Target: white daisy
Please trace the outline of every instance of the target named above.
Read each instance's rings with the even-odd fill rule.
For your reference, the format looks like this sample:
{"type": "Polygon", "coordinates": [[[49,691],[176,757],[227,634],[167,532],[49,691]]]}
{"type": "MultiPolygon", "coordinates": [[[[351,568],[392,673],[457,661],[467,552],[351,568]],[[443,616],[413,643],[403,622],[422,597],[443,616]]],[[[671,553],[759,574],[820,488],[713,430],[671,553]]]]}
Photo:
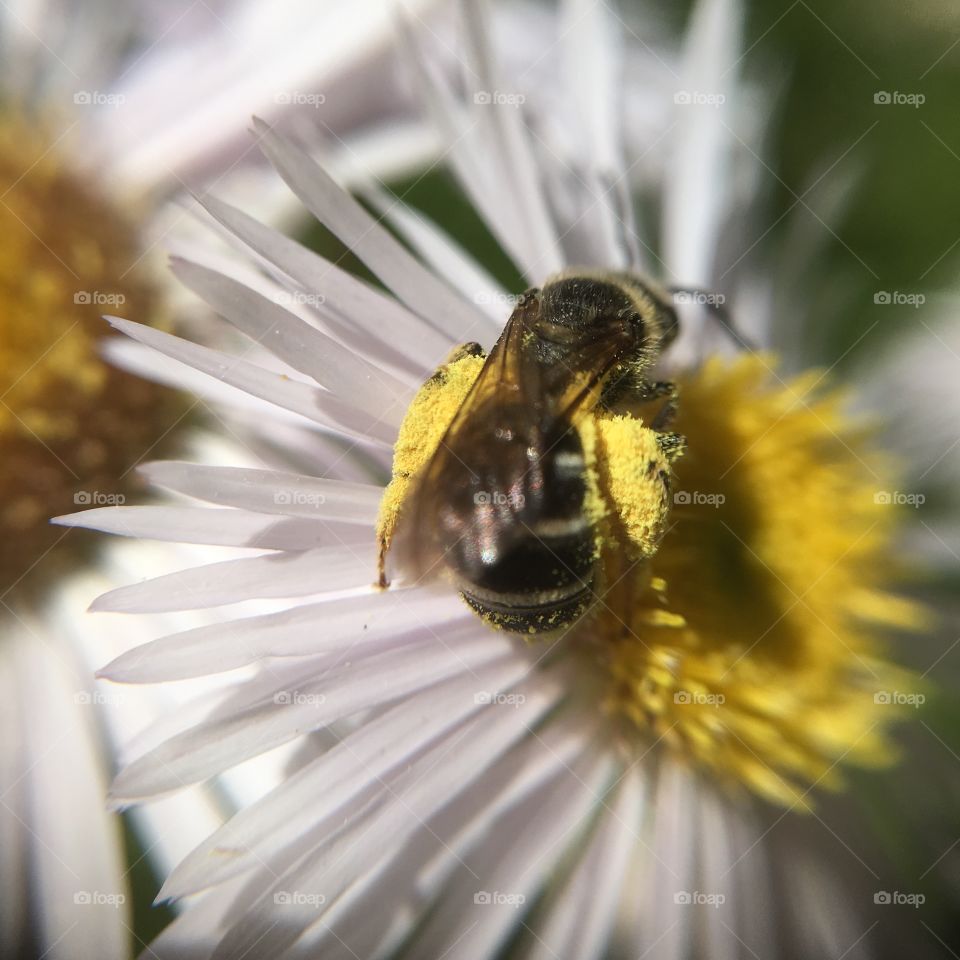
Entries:
{"type": "MultiPolygon", "coordinates": [[[[295,745],[289,776],[210,835],[173,870],[161,895],[192,902],[149,951],[157,957],[497,956],[800,957],[898,955],[912,935],[875,898],[895,876],[859,835],[853,805],[824,798],[823,788],[842,789],[848,766],[892,763],[888,728],[914,681],[885,659],[877,630],[920,625],[919,611],[888,593],[894,514],[873,496],[885,467],[817,372],[781,380],[771,357],[753,354],[698,366],[697,310],[683,310],[684,335],[672,367],[689,454],[676,463],[674,520],[649,566],[629,569],[620,588],[596,597],[594,614],[574,628],[531,640],[488,628],[448,586],[398,578],[388,591],[375,587],[377,534],[388,528],[407,474],[434,449],[482,361],[468,354],[423,385],[457,342],[493,344],[511,307],[509,294],[434,225],[393,199],[371,190],[371,199],[410,244],[413,254],[297,147],[260,122],[258,140],[293,192],[389,289],[388,295],[217,199],[202,201],[213,218],[246,246],[250,261],[219,270],[179,260],[177,275],[249,340],[232,355],[120,318],[110,322],[130,338],[203,375],[207,397],[244,405],[264,435],[304,445],[288,455],[318,465],[301,473],[161,461],[142,468],[151,483],[198,503],[90,510],[58,521],[133,537],[245,548],[255,554],[171,573],[111,591],[94,604],[97,611],[166,613],[270,600],[281,608],[173,633],[119,656],[102,675],[128,684],[178,683],[221,673],[230,683],[150,731],[154,744],[120,773],[111,793],[118,804],[153,800],[295,745]],[[331,479],[348,455],[380,482],[331,479]],[[326,465],[332,437],[343,451],[326,465]]],[[[605,4],[570,3],[564,29],[577,32],[563,76],[582,108],[549,127],[521,85],[497,75],[482,17],[468,4],[463,78],[456,84],[420,49],[423,89],[448,139],[447,157],[486,223],[531,286],[568,265],[640,270],[653,258],[667,283],[710,285],[719,233],[741,197],[721,186],[743,159],[726,135],[735,115],[738,8],[724,0],[699,5],[678,81],[660,244],[638,242],[616,113],[591,109],[616,99],[618,27],[605,4]]],[[[591,468],[624,526],[649,506],[633,447],[651,435],[641,423],[598,413],[580,427],[599,452],[591,468]]],[[[746,315],[741,325],[763,338],[764,319],[746,315]]]]}
{"type": "MultiPolygon", "coordinates": [[[[151,270],[156,238],[187,215],[162,211],[158,201],[180,187],[183,176],[254,190],[261,215],[277,218],[264,183],[234,144],[248,122],[193,128],[184,168],[167,167],[160,150],[127,166],[122,144],[133,128],[142,147],[163,143],[173,133],[164,109],[176,104],[178,124],[229,89],[235,78],[209,69],[203,73],[205,99],[198,96],[196,62],[171,40],[189,5],[172,6],[145,28],[146,4],[4,4],[0,12],[0,248],[0,549],[0,669],[6,734],[0,754],[0,952],[5,956],[128,957],[132,946],[129,879],[119,819],[107,813],[103,801],[121,749],[186,695],[159,691],[135,702],[96,683],[91,668],[148,637],[88,622],[77,616],[111,579],[206,560],[217,550],[153,549],[132,542],[102,552],[98,570],[78,571],[90,543],[50,527],[47,517],[80,503],[123,502],[133,463],[184,433],[189,404],[102,363],[102,309],[123,304],[154,324],[170,321],[164,274],[151,270]]],[[[237,5],[207,15],[202,38],[238,71],[255,63],[263,96],[272,96],[277,116],[291,123],[293,106],[282,95],[293,81],[312,91],[376,68],[388,34],[371,35],[362,22],[336,11],[340,44],[292,78],[281,48],[289,31],[279,18],[291,5],[276,5],[270,50],[236,29],[237,5]]],[[[242,772],[209,788],[195,790],[135,816],[148,856],[165,872],[241,803],[259,796],[264,786],[242,772]]],[[[370,87],[364,101],[376,122],[389,123],[393,108],[370,87]]],[[[299,41],[309,45],[331,20],[313,16],[310,31],[296,30],[299,41]]],[[[349,145],[349,132],[330,118],[328,133],[349,145]]],[[[171,617],[170,630],[203,621],[171,617]]],[[[260,767],[258,780],[272,783],[277,772],[260,767]]]]}

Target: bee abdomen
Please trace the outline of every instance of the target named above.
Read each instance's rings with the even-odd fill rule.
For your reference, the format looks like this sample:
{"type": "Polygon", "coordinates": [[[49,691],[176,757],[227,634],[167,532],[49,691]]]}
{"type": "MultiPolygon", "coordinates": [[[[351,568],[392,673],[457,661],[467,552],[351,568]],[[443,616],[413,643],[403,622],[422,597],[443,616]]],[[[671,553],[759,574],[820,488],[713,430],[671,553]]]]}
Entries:
{"type": "Polygon", "coordinates": [[[482,594],[465,589],[461,590],[461,595],[470,607],[491,624],[511,632],[540,633],[566,626],[574,622],[589,607],[592,596],[592,578],[590,583],[567,589],[558,596],[551,592],[516,593],[508,594],[482,594]]]}
{"type": "Polygon", "coordinates": [[[476,582],[460,582],[461,595],[471,607],[492,624],[514,632],[539,633],[568,625],[578,618],[590,605],[594,580],[595,552],[592,528],[581,516],[540,521],[530,537],[501,562],[485,570],[476,582]],[[556,528],[548,534],[544,527],[556,528]]]}

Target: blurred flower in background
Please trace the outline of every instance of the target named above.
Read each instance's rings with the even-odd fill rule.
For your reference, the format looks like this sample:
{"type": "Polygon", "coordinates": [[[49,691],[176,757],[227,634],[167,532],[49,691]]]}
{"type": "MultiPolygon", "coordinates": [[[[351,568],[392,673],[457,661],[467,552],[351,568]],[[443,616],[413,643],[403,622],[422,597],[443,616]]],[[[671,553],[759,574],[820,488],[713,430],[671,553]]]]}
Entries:
{"type": "MultiPolygon", "coordinates": [[[[172,561],[169,555],[132,543],[92,556],[91,542],[51,528],[48,516],[83,505],[123,503],[134,487],[132,467],[150,453],[185,448],[202,433],[203,410],[196,403],[120,370],[101,359],[104,311],[129,309],[155,326],[170,328],[174,311],[161,243],[189,242],[188,215],[170,202],[191,187],[217,182],[226,193],[239,189],[256,198],[258,214],[270,220],[284,217],[272,177],[249,159],[249,103],[270,105],[269,115],[296,130],[304,109],[322,120],[326,137],[344,148],[355,130],[372,132],[401,109],[401,97],[381,94],[390,89],[389,14],[383,4],[332,7],[303,28],[303,4],[288,4],[258,4],[49,3],[5,3],[0,14],[0,558],[0,671],[5,733],[0,765],[0,949],[4,956],[128,957],[134,942],[130,877],[141,874],[139,840],[128,834],[125,848],[119,818],[107,814],[104,799],[117,747],[151,724],[172,701],[163,694],[132,703],[96,684],[90,669],[135,642],[135,633],[83,621],[79,613],[105,585],[96,568],[137,575],[172,561]],[[325,114],[319,93],[342,81],[353,89],[351,109],[325,114]],[[247,103],[242,115],[228,104],[231,92],[247,103]],[[359,97],[366,73],[375,79],[359,97]],[[304,52],[294,63],[293,40],[304,52]]],[[[138,818],[149,859],[166,871],[248,794],[239,780],[215,792],[203,791],[138,818]]],[[[390,152],[391,171],[403,169],[404,159],[390,152]]],[[[248,456],[239,443],[219,456],[248,456]]],[[[204,316],[191,316],[202,336],[204,316]]]]}
{"type": "MultiPolygon", "coordinates": [[[[821,386],[844,373],[835,355],[828,370],[793,377],[762,356],[700,369],[705,355],[730,351],[706,307],[726,306],[759,344],[784,344],[784,370],[803,368],[811,317],[803,293],[838,233],[852,176],[839,158],[824,162],[768,243],[764,184],[777,181],[761,116],[772,109],[767,96],[739,80],[741,11],[733,2],[699,3],[680,57],[659,52],[606,5],[572,2],[542,28],[534,62],[498,73],[499,45],[469,4],[451,64],[449,38],[408,22],[421,93],[442,133],[442,157],[499,249],[479,259],[403,200],[373,182],[352,181],[367,209],[345,195],[302,148],[260,123],[255,136],[302,202],[393,295],[286,238],[219,199],[204,198],[205,210],[247,250],[175,263],[176,274],[246,338],[224,353],[121,319],[114,325],[169,360],[128,349],[129,364],[247,411],[248,443],[260,432],[300,474],[163,461],[144,468],[155,485],[222,509],[175,504],[89,512],[61,520],[134,537],[256,549],[257,555],[173,573],[111,592],[97,610],[164,613],[269,600],[280,609],[171,633],[114,661],[104,674],[129,683],[183,682],[222,673],[224,688],[158,723],[113,788],[117,803],[148,800],[281,750],[289,774],[215,832],[175,869],[163,893],[194,901],[150,948],[156,956],[498,955],[505,948],[536,956],[908,956],[945,946],[951,841],[946,811],[932,807],[922,829],[883,797],[918,808],[925,783],[957,784],[928,747],[946,741],[916,709],[932,698],[950,649],[930,633],[921,607],[889,593],[889,582],[905,583],[895,528],[923,496],[895,479],[840,399],[821,386]],[[670,361],[681,382],[681,428],[692,441],[677,478],[701,484],[678,490],[676,520],[653,567],[666,578],[660,605],[636,610],[636,629],[656,655],[618,646],[602,616],[595,626],[607,654],[586,665],[561,637],[548,650],[485,629],[447,592],[370,590],[376,513],[383,482],[409,400],[455,341],[493,342],[516,290],[569,263],[638,268],[692,291],[676,298],[685,332],[670,361]],[[646,108],[617,66],[654,61],[660,95],[646,108]],[[917,716],[908,735],[926,743],[896,768],[894,722],[917,716]],[[639,727],[639,751],[623,750],[623,718],[639,727]],[[642,128],[651,158],[634,149],[642,128]],[[610,670],[624,685],[610,697],[610,670]]],[[[890,415],[890,367],[863,384],[884,398],[872,409],[890,415]]],[[[914,397],[914,418],[932,413],[914,397]]]]}

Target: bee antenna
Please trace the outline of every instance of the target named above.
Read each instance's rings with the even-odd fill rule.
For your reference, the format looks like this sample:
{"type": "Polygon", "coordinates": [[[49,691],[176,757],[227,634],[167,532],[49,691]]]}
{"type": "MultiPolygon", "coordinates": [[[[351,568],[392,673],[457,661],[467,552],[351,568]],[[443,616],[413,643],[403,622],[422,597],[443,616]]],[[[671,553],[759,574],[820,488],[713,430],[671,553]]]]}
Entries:
{"type": "Polygon", "coordinates": [[[735,343],[744,350],[755,352],[759,349],[752,339],[743,333],[736,327],[723,299],[711,291],[696,287],[680,286],[670,286],[666,289],[672,295],[682,294],[700,298],[696,302],[708,312],[735,343]]]}

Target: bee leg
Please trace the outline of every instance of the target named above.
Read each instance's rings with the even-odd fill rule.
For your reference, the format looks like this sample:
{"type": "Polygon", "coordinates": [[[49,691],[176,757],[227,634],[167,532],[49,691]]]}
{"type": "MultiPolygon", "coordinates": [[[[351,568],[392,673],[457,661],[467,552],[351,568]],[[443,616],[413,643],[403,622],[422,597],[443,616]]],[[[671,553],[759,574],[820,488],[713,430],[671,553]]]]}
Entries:
{"type": "Polygon", "coordinates": [[[660,432],[657,437],[657,444],[667,461],[672,464],[678,458],[683,455],[686,450],[686,438],[680,434],[673,432],[660,432]]]}
{"type": "Polygon", "coordinates": [[[736,327],[731,316],[724,303],[717,302],[717,296],[709,291],[698,288],[679,286],[668,287],[670,294],[683,294],[699,296],[705,298],[700,305],[712,316],[739,348],[755,353],[758,349],[756,344],[736,327]]]}
{"type": "Polygon", "coordinates": [[[387,539],[384,537],[379,537],[378,564],[378,577],[377,584],[380,589],[387,589],[391,583],[386,576],[386,558],[388,547],[387,539]]]}
{"type": "Polygon", "coordinates": [[[668,401],[659,411],[650,422],[650,429],[657,433],[666,433],[667,429],[674,421],[677,413],[677,406],[675,401],[668,401]]]}
{"type": "Polygon", "coordinates": [[[667,397],[672,402],[676,402],[678,395],[678,390],[676,384],[670,381],[647,381],[640,389],[638,399],[645,402],[654,400],[663,397],[667,397]]]}
{"type": "Polygon", "coordinates": [[[677,390],[674,383],[663,381],[649,381],[642,369],[628,368],[606,382],[603,388],[599,402],[601,406],[607,409],[614,409],[621,401],[629,401],[635,403],[646,403],[664,397],[676,400],[677,390]]]}
{"type": "Polygon", "coordinates": [[[662,433],[669,427],[676,417],[678,405],[678,390],[675,383],[667,381],[655,381],[646,385],[645,395],[641,398],[648,401],[665,397],[666,401],[659,411],[651,421],[650,426],[655,432],[662,433]]]}

